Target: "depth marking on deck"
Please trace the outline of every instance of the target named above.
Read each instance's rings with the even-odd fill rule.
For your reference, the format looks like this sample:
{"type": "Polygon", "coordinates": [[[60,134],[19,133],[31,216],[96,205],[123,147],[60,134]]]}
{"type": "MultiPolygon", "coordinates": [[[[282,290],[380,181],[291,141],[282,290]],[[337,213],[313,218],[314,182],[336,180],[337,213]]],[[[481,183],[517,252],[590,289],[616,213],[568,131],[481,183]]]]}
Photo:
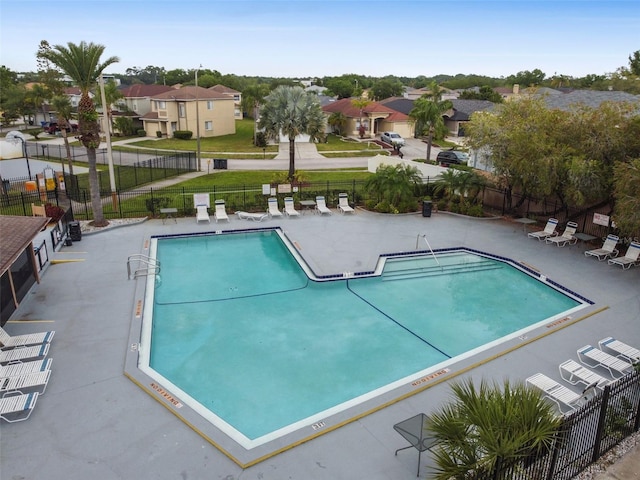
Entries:
{"type": "Polygon", "coordinates": [[[552,322],[546,325],[546,328],[552,328],[562,324],[566,322],[571,320],[573,318],[570,316],[566,316],[562,318],[552,322]]]}
{"type": "Polygon", "coordinates": [[[296,248],[296,249],[301,251],[302,249],[302,248],[297,241],[294,241],[293,243],[296,248]]]}
{"type": "Polygon", "coordinates": [[[411,383],[412,386],[418,386],[433,380],[440,376],[441,376],[449,372],[450,370],[449,368],[445,368],[438,371],[423,377],[411,383]]]}

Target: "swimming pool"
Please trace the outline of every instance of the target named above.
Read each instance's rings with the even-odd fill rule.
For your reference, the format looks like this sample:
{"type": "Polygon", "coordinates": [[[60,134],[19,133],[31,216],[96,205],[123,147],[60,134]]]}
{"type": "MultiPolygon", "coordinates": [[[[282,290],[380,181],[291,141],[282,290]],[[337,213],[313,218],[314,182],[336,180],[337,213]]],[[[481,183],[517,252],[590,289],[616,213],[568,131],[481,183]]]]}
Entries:
{"type": "Polygon", "coordinates": [[[442,371],[446,366],[518,335],[538,325],[570,314],[588,303],[575,294],[551,287],[545,278],[530,276],[502,259],[466,250],[440,251],[437,256],[415,253],[384,256],[374,272],[316,278],[279,229],[267,229],[249,232],[153,238],[151,252],[163,265],[160,277],[148,277],[140,351],[140,368],[157,381],[153,389],[187,404],[244,448],[250,450],[301,428],[320,426],[326,418],[442,371]]]}

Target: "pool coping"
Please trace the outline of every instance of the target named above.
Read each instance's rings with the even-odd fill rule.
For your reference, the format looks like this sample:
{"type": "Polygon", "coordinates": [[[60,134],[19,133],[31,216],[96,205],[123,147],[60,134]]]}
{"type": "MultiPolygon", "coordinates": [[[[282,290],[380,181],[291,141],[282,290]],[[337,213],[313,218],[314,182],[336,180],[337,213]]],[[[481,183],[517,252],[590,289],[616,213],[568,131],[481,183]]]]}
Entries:
{"type": "MultiPolygon", "coordinates": [[[[247,468],[385,408],[460,375],[476,367],[513,351],[554,332],[574,324],[606,309],[607,307],[596,308],[593,302],[549,279],[532,267],[511,259],[464,247],[450,247],[445,249],[438,249],[433,252],[465,251],[503,261],[534,276],[556,289],[575,297],[585,303],[580,307],[574,307],[582,313],[577,319],[569,315],[540,323],[526,331],[526,335],[508,335],[506,340],[486,348],[480,347],[460,356],[445,367],[437,365],[425,370],[433,370],[411,381],[327,417],[309,426],[301,428],[249,449],[239,444],[225,432],[210,422],[138,367],[139,352],[142,329],[145,294],[148,279],[144,276],[135,279],[134,307],[132,315],[124,367],[124,375],[171,412],[208,442],[242,468],[247,468]]],[[[288,246],[298,261],[302,260],[301,268],[313,272],[302,255],[279,227],[220,230],[207,232],[161,235],[151,235],[143,240],[141,253],[149,255],[152,238],[219,234],[232,234],[276,230],[290,242],[288,246]]],[[[375,271],[359,272],[344,272],[339,274],[316,276],[316,281],[332,281],[361,276],[376,276],[380,266],[388,258],[423,256],[431,251],[417,250],[408,252],[381,254],[375,271]]]]}

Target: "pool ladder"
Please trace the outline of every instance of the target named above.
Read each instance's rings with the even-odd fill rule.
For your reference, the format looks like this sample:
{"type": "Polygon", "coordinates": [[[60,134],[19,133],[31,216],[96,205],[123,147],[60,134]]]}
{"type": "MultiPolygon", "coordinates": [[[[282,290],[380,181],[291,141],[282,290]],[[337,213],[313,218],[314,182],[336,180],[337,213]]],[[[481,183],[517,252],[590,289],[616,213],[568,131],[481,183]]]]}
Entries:
{"type": "Polygon", "coordinates": [[[160,271],[160,263],[158,260],[142,254],[133,254],[128,257],[127,264],[128,279],[134,279],[140,276],[157,275],[160,271]],[[136,268],[132,271],[132,263],[137,262],[136,268]]]}

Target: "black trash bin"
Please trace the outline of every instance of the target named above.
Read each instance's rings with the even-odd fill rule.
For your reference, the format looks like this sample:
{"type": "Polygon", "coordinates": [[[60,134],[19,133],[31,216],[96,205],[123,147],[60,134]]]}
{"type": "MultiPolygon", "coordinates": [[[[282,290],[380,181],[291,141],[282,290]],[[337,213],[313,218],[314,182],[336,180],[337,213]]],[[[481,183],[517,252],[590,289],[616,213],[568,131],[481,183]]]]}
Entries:
{"type": "Polygon", "coordinates": [[[422,207],[422,216],[425,217],[430,217],[432,212],[432,201],[427,200],[423,200],[422,207]]]}
{"type": "Polygon", "coordinates": [[[227,159],[214,159],[214,169],[227,169],[227,159]]]}
{"type": "Polygon", "coordinates": [[[72,241],[81,241],[82,234],[80,224],[78,221],[73,221],[68,223],[68,234],[72,241]]]}

